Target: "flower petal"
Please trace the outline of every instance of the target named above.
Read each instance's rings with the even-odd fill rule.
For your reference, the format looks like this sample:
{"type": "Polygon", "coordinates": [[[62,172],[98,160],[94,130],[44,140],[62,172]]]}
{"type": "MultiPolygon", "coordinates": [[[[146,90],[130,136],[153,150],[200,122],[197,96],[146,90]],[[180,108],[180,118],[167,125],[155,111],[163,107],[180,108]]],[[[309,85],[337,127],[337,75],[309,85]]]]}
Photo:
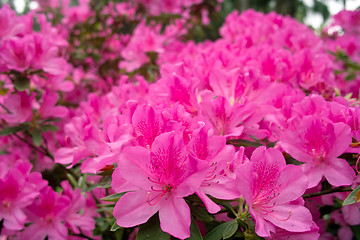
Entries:
{"type": "Polygon", "coordinates": [[[307,178],[303,173],[300,167],[299,166],[291,165],[287,165],[284,170],[285,171],[282,171],[278,182],[280,183],[281,189],[280,193],[278,197],[276,197],[276,203],[280,204],[292,201],[298,199],[306,190],[308,186],[308,182],[307,178]]]}
{"type": "Polygon", "coordinates": [[[208,212],[213,214],[216,213],[221,210],[220,206],[219,206],[212,201],[205,193],[201,191],[197,191],[196,193],[198,196],[202,201],[205,205],[208,212]]]}
{"type": "Polygon", "coordinates": [[[303,206],[287,204],[277,205],[272,208],[271,214],[264,215],[264,219],[270,222],[279,227],[292,232],[299,232],[310,231],[313,223],[311,214],[309,210],[303,206]]]}
{"type": "Polygon", "coordinates": [[[170,197],[166,202],[165,200],[162,207],[159,211],[160,225],[162,230],[170,234],[175,237],[182,239],[188,238],[190,235],[190,229],[191,219],[189,206],[188,206],[183,198],[170,197]]]}
{"type": "Polygon", "coordinates": [[[137,190],[139,191],[126,193],[116,204],[113,213],[114,216],[117,220],[117,225],[124,227],[132,227],[144,223],[152,216],[158,211],[161,205],[159,204],[152,206],[147,202],[147,192],[145,191],[137,190]]]}
{"type": "Polygon", "coordinates": [[[324,171],[324,175],[331,185],[336,186],[338,186],[351,185],[355,177],[355,173],[354,169],[350,166],[346,160],[338,158],[331,160],[331,164],[327,166],[326,171],[324,171]]]}

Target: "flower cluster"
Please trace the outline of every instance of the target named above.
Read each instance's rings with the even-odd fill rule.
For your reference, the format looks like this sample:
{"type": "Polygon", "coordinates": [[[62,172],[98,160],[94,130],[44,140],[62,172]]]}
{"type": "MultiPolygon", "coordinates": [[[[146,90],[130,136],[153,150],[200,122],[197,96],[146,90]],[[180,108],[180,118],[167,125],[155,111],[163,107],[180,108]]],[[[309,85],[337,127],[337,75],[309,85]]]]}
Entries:
{"type": "Polygon", "coordinates": [[[358,98],[354,98],[359,92],[360,49],[356,40],[359,34],[359,12],[341,11],[320,37],[296,20],[273,13],[265,14],[251,10],[229,13],[219,31],[220,37],[214,41],[196,42],[190,39],[195,28],[201,28],[222,1],[170,1],[140,0],[121,3],[83,0],[74,6],[68,1],[39,1],[40,9],[19,17],[5,4],[0,10],[0,203],[0,239],[113,239],[117,237],[133,239],[144,234],[183,239],[217,235],[221,238],[245,239],[259,237],[267,239],[334,239],[336,235],[352,240],[352,225],[360,224],[359,208],[360,200],[358,167],[360,148],[360,107],[358,98]],[[329,232],[332,223],[340,230],[329,232]]]}

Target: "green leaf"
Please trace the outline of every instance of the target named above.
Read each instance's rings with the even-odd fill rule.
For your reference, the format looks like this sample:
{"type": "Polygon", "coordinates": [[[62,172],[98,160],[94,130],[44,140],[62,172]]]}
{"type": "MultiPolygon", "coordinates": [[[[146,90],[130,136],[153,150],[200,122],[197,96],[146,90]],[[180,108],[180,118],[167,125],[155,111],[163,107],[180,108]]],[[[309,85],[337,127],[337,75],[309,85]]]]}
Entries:
{"type": "Polygon", "coordinates": [[[69,173],[67,173],[67,177],[69,181],[73,186],[75,188],[79,187],[78,186],[78,184],[76,180],[73,175],[72,175],[69,173]]]}
{"type": "Polygon", "coordinates": [[[8,93],[9,89],[7,89],[0,87],[0,95],[3,96],[4,96],[8,93]]]}
{"type": "Polygon", "coordinates": [[[106,175],[108,176],[104,176],[100,181],[98,187],[103,188],[109,188],[111,187],[112,177],[111,175],[106,175]]]}
{"type": "Polygon", "coordinates": [[[235,220],[230,221],[229,225],[227,225],[223,232],[223,239],[227,239],[231,237],[235,234],[238,229],[238,222],[235,218],[235,220]]]}
{"type": "Polygon", "coordinates": [[[85,173],[84,175],[79,177],[77,184],[78,184],[79,188],[84,189],[86,183],[86,179],[87,177],[85,173]]]}
{"type": "Polygon", "coordinates": [[[359,202],[360,202],[360,185],[355,189],[354,189],[344,201],[342,205],[343,206],[349,205],[352,204],[359,202]]]}
{"type": "Polygon", "coordinates": [[[23,91],[29,88],[30,84],[30,80],[27,76],[23,76],[19,74],[16,74],[15,77],[15,79],[13,79],[13,83],[15,88],[19,91],[23,91]]]}
{"type": "Polygon", "coordinates": [[[38,129],[34,129],[34,131],[32,133],[32,140],[35,146],[40,146],[42,143],[42,138],[41,131],[38,129]]]}
{"type": "Polygon", "coordinates": [[[41,130],[44,132],[51,131],[55,132],[59,130],[59,129],[56,125],[50,124],[45,124],[41,126],[41,130]]]}
{"type": "Polygon", "coordinates": [[[191,213],[192,213],[194,217],[203,222],[212,222],[216,219],[214,217],[208,214],[207,210],[203,207],[199,207],[191,206],[191,213]]]}
{"type": "Polygon", "coordinates": [[[190,237],[186,239],[189,240],[203,240],[202,236],[198,227],[194,218],[192,216],[191,218],[190,233],[191,233],[190,237]]]}
{"type": "Polygon", "coordinates": [[[23,125],[17,125],[19,126],[7,127],[0,130],[0,136],[4,136],[13,134],[23,130],[26,129],[27,126],[23,125]]]}
{"type": "Polygon", "coordinates": [[[116,202],[123,196],[128,192],[123,192],[121,193],[116,193],[103,198],[100,200],[111,202],[116,202]]]}
{"type": "Polygon", "coordinates": [[[226,222],[218,226],[209,232],[204,238],[204,240],[221,240],[223,237],[224,230],[226,229],[228,225],[232,224],[232,221],[228,221],[230,222],[226,222]]]}
{"type": "Polygon", "coordinates": [[[141,225],[137,235],[136,240],[155,240],[153,239],[160,240],[167,240],[171,237],[170,236],[169,234],[164,232],[161,230],[159,221],[158,214],[155,214],[154,216],[149,219],[146,223],[141,225]]]}
{"type": "Polygon", "coordinates": [[[115,221],[110,230],[110,231],[114,231],[113,232],[119,229],[120,228],[122,227],[118,226],[116,221],[115,221]]]}
{"type": "Polygon", "coordinates": [[[258,147],[263,146],[263,144],[256,142],[251,141],[242,139],[232,139],[227,141],[227,144],[230,144],[236,146],[254,147],[258,147]]]}
{"type": "Polygon", "coordinates": [[[356,76],[355,72],[350,72],[345,78],[346,81],[350,81],[355,79],[356,77],[356,76]]]}

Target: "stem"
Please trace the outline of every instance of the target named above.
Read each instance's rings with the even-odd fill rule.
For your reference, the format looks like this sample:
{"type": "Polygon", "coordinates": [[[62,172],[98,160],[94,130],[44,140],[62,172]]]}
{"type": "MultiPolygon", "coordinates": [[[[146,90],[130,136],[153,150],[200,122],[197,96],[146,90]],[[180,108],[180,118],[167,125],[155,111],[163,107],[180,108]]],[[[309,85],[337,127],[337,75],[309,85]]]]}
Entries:
{"type": "Polygon", "coordinates": [[[7,113],[12,114],[12,112],[6,107],[1,103],[0,104],[0,105],[7,113]]]}
{"type": "Polygon", "coordinates": [[[244,200],[242,196],[240,199],[239,197],[238,203],[239,201],[239,205],[237,217],[240,217],[244,214],[243,209],[244,200]]]}
{"type": "Polygon", "coordinates": [[[221,205],[226,208],[226,209],[231,211],[235,217],[237,217],[237,213],[234,209],[232,205],[228,203],[222,203],[221,205]]]}
{"type": "MultiPolygon", "coordinates": [[[[53,160],[54,160],[54,156],[50,153],[48,149],[43,147],[39,148],[34,145],[30,142],[16,133],[12,133],[9,135],[7,135],[11,138],[12,135],[13,135],[17,138],[25,143],[33,149],[46,156],[47,156],[53,160]]],[[[4,127],[1,123],[0,126],[2,128],[4,127]]],[[[1,107],[3,105],[1,104],[0,104],[1,107]]]]}
{"type": "Polygon", "coordinates": [[[47,156],[53,160],[54,160],[54,158],[52,154],[46,149],[41,148],[41,149],[37,147],[30,142],[24,138],[20,136],[16,133],[12,133],[12,135],[13,135],[19,139],[20,140],[27,144],[29,146],[36,151],[46,156],[47,156]]]}
{"type": "Polygon", "coordinates": [[[340,186],[342,187],[332,188],[334,189],[329,189],[314,193],[305,194],[302,196],[304,199],[309,198],[320,196],[333,193],[338,192],[346,192],[351,191],[353,190],[349,187],[344,187],[340,186]]]}
{"type": "Polygon", "coordinates": [[[40,149],[24,138],[20,136],[16,133],[11,134],[13,135],[28,145],[33,149],[46,156],[47,156],[53,160],[54,160],[54,158],[52,154],[46,149],[40,148],[42,149],[40,149]]]}

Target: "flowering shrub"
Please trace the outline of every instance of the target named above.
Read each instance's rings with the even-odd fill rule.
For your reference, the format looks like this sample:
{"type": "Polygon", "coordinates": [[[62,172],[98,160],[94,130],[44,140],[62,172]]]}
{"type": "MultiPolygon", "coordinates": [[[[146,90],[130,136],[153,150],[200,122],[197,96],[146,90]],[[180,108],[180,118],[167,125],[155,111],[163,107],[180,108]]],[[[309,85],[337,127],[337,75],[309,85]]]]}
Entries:
{"type": "Polygon", "coordinates": [[[0,11],[0,239],[196,239],[216,240],[225,239],[352,239],[360,234],[360,179],[358,173],[360,146],[360,111],[359,100],[360,74],[360,12],[341,11],[319,36],[296,20],[273,13],[265,14],[251,10],[229,14],[219,31],[220,36],[216,41],[193,42],[195,31],[208,24],[220,8],[221,1],[205,1],[197,0],[177,1],[141,0],[122,2],[80,0],[76,6],[67,1],[38,1],[40,8],[20,17],[5,4],[0,11]]]}

